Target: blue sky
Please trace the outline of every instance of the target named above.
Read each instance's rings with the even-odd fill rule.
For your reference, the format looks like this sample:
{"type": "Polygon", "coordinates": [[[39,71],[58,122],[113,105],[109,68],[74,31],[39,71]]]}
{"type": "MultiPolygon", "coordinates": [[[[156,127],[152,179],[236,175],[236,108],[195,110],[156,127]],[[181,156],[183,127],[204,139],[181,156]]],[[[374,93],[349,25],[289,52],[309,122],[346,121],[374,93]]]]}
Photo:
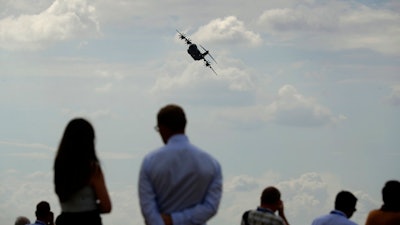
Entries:
{"type": "Polygon", "coordinates": [[[159,108],[169,103],[182,104],[189,120],[187,132],[192,142],[216,156],[222,165],[224,177],[224,193],[219,212],[208,224],[239,224],[242,211],[258,206],[260,193],[265,186],[274,185],[282,191],[287,216],[291,225],[311,224],[312,219],[331,210],[335,194],[342,189],[350,190],[359,198],[357,210],[352,219],[364,225],[367,213],[381,205],[380,191],[385,181],[399,178],[400,86],[400,3],[396,1],[323,1],[312,0],[230,1],[185,1],[181,0],[157,1],[56,0],[14,1],[0,0],[0,119],[0,223],[12,224],[17,216],[24,215],[34,219],[34,206],[41,200],[48,200],[57,215],[60,210],[52,182],[52,167],[55,151],[67,122],[77,116],[89,119],[97,131],[96,147],[103,166],[114,208],[111,214],[102,216],[105,224],[143,224],[137,198],[137,177],[142,156],[161,145],[162,141],[154,130],[155,116],[159,108]],[[213,65],[218,77],[200,62],[194,62],[186,52],[186,45],[178,38],[175,28],[185,33],[195,42],[208,48],[218,63],[213,65]]]}

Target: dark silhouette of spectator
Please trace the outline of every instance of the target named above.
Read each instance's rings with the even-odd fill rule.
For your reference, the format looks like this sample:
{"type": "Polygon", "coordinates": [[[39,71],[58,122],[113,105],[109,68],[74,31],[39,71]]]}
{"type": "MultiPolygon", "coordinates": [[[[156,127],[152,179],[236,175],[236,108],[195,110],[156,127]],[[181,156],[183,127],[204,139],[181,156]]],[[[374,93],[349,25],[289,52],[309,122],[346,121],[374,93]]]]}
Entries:
{"type": "Polygon", "coordinates": [[[16,218],[15,225],[25,225],[30,224],[30,220],[26,217],[22,216],[20,216],[16,218]]]}
{"type": "Polygon", "coordinates": [[[109,213],[111,210],[111,203],[103,174],[95,149],[95,133],[93,127],[87,120],[81,118],[77,118],[70,121],[65,130],[57,152],[54,164],[54,177],[55,191],[59,199],[62,213],[56,219],[56,225],[102,225],[100,213],[109,213]]]}
{"type": "Polygon", "coordinates": [[[271,186],[264,189],[261,195],[260,201],[260,205],[257,209],[253,210],[249,210],[245,212],[242,216],[241,225],[289,225],[284,213],[284,205],[281,199],[281,192],[276,188],[271,186]],[[278,211],[278,215],[275,214],[276,211],[278,211]]]}
{"type": "Polygon", "coordinates": [[[391,180],[386,182],[386,183],[382,190],[382,194],[383,204],[380,209],[372,210],[369,214],[366,221],[366,225],[400,225],[400,182],[396,180],[391,180]]]}
{"type": "Polygon", "coordinates": [[[349,219],[351,218],[351,217],[356,210],[356,207],[357,199],[351,192],[347,191],[340,191],[337,195],[335,201],[335,209],[328,214],[317,218],[312,222],[312,225],[358,225],[349,219]]]}
{"type": "Polygon", "coordinates": [[[49,203],[45,201],[42,201],[37,204],[35,213],[36,217],[36,219],[35,223],[29,225],[54,225],[54,217],[53,213],[50,208],[50,204],[49,203]]]}
{"type": "Polygon", "coordinates": [[[190,143],[188,138],[185,134],[186,118],[184,111],[180,106],[174,105],[168,105],[160,109],[157,115],[157,124],[156,128],[165,144],[166,145],[148,154],[144,159],[141,167],[138,185],[141,210],[142,214],[147,225],[164,225],[175,224],[190,225],[195,224],[199,225],[204,224],[217,212],[222,192],[222,173],[219,163],[212,156],[190,143]]]}

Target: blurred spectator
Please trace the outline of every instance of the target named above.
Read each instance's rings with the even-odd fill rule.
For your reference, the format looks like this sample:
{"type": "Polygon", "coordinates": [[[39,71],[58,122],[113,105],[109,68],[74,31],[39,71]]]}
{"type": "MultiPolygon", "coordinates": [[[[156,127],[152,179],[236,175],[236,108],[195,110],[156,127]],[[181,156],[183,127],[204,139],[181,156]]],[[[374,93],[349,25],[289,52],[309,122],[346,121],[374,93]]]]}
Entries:
{"type": "Polygon", "coordinates": [[[268,187],[263,190],[261,197],[260,206],[255,210],[249,210],[244,213],[242,217],[241,225],[289,225],[284,213],[284,205],[281,199],[281,193],[277,188],[273,187],[268,187]],[[278,211],[278,215],[275,214],[276,211],[278,211]]]}
{"type": "Polygon", "coordinates": [[[400,225],[400,182],[395,180],[391,180],[386,183],[382,190],[382,195],[383,203],[382,208],[371,211],[368,216],[366,221],[366,225],[400,225]]]}
{"type": "Polygon", "coordinates": [[[62,212],[56,219],[56,225],[102,225],[100,213],[109,213],[111,210],[111,203],[103,174],[95,149],[95,133],[91,124],[83,118],[77,118],[70,121],[65,130],[58,149],[54,164],[54,178],[55,190],[60,202],[62,212]]]}
{"type": "Polygon", "coordinates": [[[50,204],[49,203],[45,201],[42,201],[37,204],[35,213],[36,217],[36,222],[30,225],[54,225],[54,217],[53,213],[50,208],[50,204]]]}
{"type": "Polygon", "coordinates": [[[165,145],[158,149],[148,154],[144,159],[140,171],[139,182],[139,197],[142,214],[147,225],[164,225],[177,224],[188,225],[195,224],[199,225],[204,224],[213,216],[217,213],[222,193],[222,174],[219,162],[209,154],[195,146],[191,144],[188,138],[185,134],[186,118],[184,111],[180,106],[174,105],[168,105],[159,110],[157,117],[157,124],[156,129],[159,133],[165,145]]]}
{"type": "Polygon", "coordinates": [[[26,217],[22,216],[20,216],[16,218],[15,225],[23,225],[30,224],[30,220],[26,217]]]}
{"type": "Polygon", "coordinates": [[[317,218],[312,222],[312,225],[358,225],[349,219],[351,218],[351,217],[356,210],[356,208],[357,198],[350,192],[346,191],[342,191],[337,194],[335,201],[335,209],[328,214],[317,218]]]}

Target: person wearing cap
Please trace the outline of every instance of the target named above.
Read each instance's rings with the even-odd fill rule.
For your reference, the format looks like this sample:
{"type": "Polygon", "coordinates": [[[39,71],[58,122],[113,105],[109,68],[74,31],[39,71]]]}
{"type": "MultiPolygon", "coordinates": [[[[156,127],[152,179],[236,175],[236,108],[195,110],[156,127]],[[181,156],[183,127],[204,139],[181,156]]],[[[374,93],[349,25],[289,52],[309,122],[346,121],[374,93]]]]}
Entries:
{"type": "Polygon", "coordinates": [[[50,209],[50,205],[49,203],[45,201],[42,201],[37,204],[35,213],[36,217],[36,219],[35,223],[29,225],[54,225],[54,217],[53,213],[50,209]]]}

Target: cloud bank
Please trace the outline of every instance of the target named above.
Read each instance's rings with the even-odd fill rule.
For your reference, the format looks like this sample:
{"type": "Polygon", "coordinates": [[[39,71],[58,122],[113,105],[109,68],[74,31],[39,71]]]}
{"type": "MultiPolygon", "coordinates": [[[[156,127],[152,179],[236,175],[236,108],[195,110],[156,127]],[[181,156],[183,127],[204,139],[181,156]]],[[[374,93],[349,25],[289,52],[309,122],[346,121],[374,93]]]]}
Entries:
{"type": "MultiPolygon", "coordinates": [[[[218,214],[211,220],[209,224],[232,224],[239,223],[242,213],[247,210],[256,208],[259,204],[260,193],[266,186],[275,186],[281,191],[288,220],[294,224],[310,224],[314,217],[328,213],[333,207],[334,198],[342,185],[339,179],[331,174],[323,174],[312,172],[302,174],[297,177],[286,178],[272,171],[268,171],[258,176],[254,176],[242,174],[226,178],[224,182],[224,193],[218,214]]],[[[22,174],[16,170],[0,172],[0,179],[4,185],[0,186],[0,208],[4,213],[0,215],[0,221],[11,225],[16,216],[24,215],[34,219],[33,212],[34,207],[40,200],[47,200],[57,216],[60,209],[57,198],[54,193],[52,181],[52,173],[46,173],[38,171],[27,174],[22,174]],[[17,210],[20,215],[13,215],[17,210]]],[[[105,223],[117,224],[129,221],[129,224],[143,224],[138,203],[135,184],[125,183],[108,183],[109,189],[114,208],[113,212],[102,216],[105,223]]],[[[377,201],[361,191],[355,190],[349,190],[356,195],[359,200],[357,206],[357,211],[353,219],[361,223],[370,209],[377,207],[377,201]]]]}
{"type": "Polygon", "coordinates": [[[64,41],[78,37],[90,36],[97,35],[99,31],[99,23],[96,17],[96,8],[90,4],[85,0],[55,0],[47,9],[37,14],[32,14],[13,16],[8,16],[0,20],[0,48],[11,50],[35,50],[43,48],[49,44],[60,41],[64,41]]]}
{"type": "Polygon", "coordinates": [[[222,42],[231,44],[245,44],[249,46],[258,46],[262,43],[262,39],[260,35],[250,30],[245,26],[244,22],[240,20],[234,16],[229,16],[224,18],[218,18],[211,21],[207,24],[199,28],[193,36],[196,39],[206,42],[222,42]]]}
{"type": "Polygon", "coordinates": [[[348,1],[324,1],[307,4],[305,3],[293,7],[266,9],[259,18],[259,25],[266,33],[280,37],[283,42],[291,43],[295,40],[302,40],[309,45],[318,45],[323,48],[336,50],[351,49],[368,49],[382,53],[389,54],[399,54],[400,47],[400,23],[400,16],[395,8],[373,8],[363,4],[359,4],[348,1]]]}
{"type": "Polygon", "coordinates": [[[400,84],[399,84],[391,87],[391,91],[390,95],[386,97],[387,102],[392,105],[395,106],[400,106],[400,84]]]}
{"type": "Polygon", "coordinates": [[[282,125],[304,127],[310,127],[323,126],[331,124],[335,124],[346,119],[345,115],[336,115],[332,113],[330,109],[322,105],[312,98],[303,95],[292,85],[287,84],[281,87],[276,95],[269,104],[260,104],[252,106],[239,108],[231,108],[227,110],[221,110],[219,117],[224,120],[237,122],[241,122],[242,124],[249,123],[259,124],[259,122],[274,122],[282,125]]]}

